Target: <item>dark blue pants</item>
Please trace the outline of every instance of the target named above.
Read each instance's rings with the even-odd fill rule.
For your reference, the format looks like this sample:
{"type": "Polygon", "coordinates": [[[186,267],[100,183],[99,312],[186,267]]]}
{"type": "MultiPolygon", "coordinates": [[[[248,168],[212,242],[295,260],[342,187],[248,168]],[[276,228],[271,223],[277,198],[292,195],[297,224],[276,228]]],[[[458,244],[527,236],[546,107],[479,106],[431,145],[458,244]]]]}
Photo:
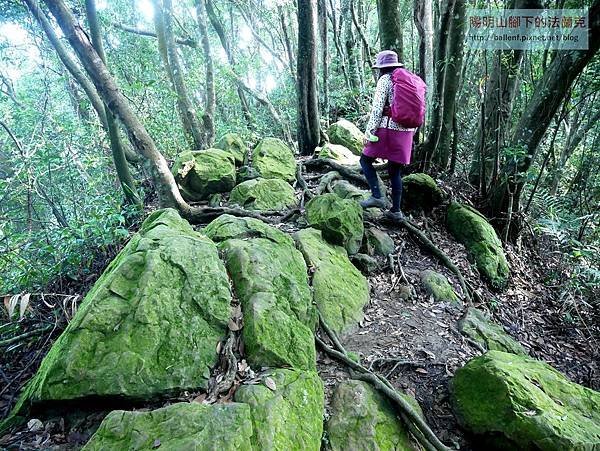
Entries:
{"type": "MultiPolygon", "coordinates": [[[[388,173],[392,189],[392,206],[391,211],[396,212],[400,210],[400,206],[403,186],[402,184],[401,169],[401,164],[388,161],[388,173]]],[[[370,187],[373,197],[378,198],[382,197],[378,183],[376,172],[373,166],[374,160],[376,159],[365,155],[361,155],[360,162],[361,167],[370,187]]]]}

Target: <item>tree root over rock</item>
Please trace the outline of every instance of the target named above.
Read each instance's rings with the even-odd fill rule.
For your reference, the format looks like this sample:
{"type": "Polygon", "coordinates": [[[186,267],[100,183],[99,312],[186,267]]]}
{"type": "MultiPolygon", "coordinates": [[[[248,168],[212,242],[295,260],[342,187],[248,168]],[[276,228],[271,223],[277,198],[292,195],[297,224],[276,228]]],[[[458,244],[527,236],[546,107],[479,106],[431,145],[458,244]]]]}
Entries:
{"type": "Polygon", "coordinates": [[[459,268],[455,265],[447,254],[446,254],[438,247],[413,223],[405,218],[397,224],[399,224],[412,234],[434,255],[449,269],[455,274],[458,279],[460,285],[463,293],[463,297],[467,300],[468,304],[472,306],[472,299],[468,285],[463,276],[459,268]]]}
{"type": "Polygon", "coordinates": [[[333,349],[317,336],[315,336],[316,342],[322,350],[339,361],[351,368],[354,378],[368,382],[376,389],[386,396],[396,404],[400,411],[403,420],[417,441],[428,451],[450,451],[450,449],[443,444],[410,404],[400,395],[386,378],[375,374],[360,364],[351,359],[336,335],[327,324],[319,313],[320,326],[326,333],[334,345],[337,349],[333,349]]]}

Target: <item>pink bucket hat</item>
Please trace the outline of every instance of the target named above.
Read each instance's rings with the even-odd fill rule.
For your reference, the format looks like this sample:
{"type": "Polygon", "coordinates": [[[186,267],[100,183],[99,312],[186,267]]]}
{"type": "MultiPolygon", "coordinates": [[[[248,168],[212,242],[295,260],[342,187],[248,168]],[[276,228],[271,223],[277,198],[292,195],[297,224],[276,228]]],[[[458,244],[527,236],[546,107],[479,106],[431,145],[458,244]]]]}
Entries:
{"type": "Polygon", "coordinates": [[[376,63],[371,67],[375,68],[400,67],[404,67],[404,65],[398,61],[398,57],[397,53],[391,50],[385,50],[378,53],[376,57],[376,63]]]}

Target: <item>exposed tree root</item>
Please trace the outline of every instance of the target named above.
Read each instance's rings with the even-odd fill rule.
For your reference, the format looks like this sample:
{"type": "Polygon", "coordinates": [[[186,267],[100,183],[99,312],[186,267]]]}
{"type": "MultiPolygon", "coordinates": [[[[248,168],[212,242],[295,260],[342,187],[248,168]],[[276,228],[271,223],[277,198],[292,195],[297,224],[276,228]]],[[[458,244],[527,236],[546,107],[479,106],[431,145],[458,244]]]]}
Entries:
{"type": "Polygon", "coordinates": [[[448,255],[447,255],[438,247],[412,222],[406,218],[398,223],[400,225],[412,234],[417,237],[420,242],[448,268],[454,273],[459,281],[459,283],[463,292],[463,296],[467,301],[469,305],[472,305],[472,300],[469,288],[460,270],[452,261],[448,255]]]}
{"type": "Polygon", "coordinates": [[[18,342],[27,338],[41,334],[53,328],[50,324],[47,326],[32,330],[16,336],[0,341],[0,347],[5,347],[18,342]]]}
{"type": "Polygon", "coordinates": [[[449,451],[449,448],[443,444],[410,404],[396,391],[392,385],[386,378],[375,374],[365,367],[348,357],[347,353],[336,335],[326,323],[319,312],[320,324],[338,350],[332,348],[322,341],[319,337],[315,336],[316,342],[323,351],[350,367],[355,373],[353,377],[370,383],[379,391],[395,402],[401,412],[403,418],[409,429],[414,432],[415,439],[428,451],[449,451]]]}
{"type": "MultiPolygon", "coordinates": [[[[314,195],[310,189],[308,185],[306,180],[303,175],[304,165],[298,162],[296,173],[296,179],[300,187],[303,191],[303,199],[307,199],[310,200],[314,195]]],[[[303,202],[301,202],[301,208],[303,208],[303,202]]]]}
{"type": "Polygon", "coordinates": [[[220,394],[228,392],[231,388],[234,382],[237,371],[237,359],[234,352],[234,348],[237,341],[236,334],[230,330],[226,341],[221,352],[219,366],[223,373],[219,372],[215,377],[210,379],[205,403],[211,403],[216,402],[220,394]]]}
{"type": "MultiPolygon", "coordinates": [[[[282,212],[283,211],[266,211],[258,212],[238,207],[221,207],[199,206],[193,206],[188,209],[181,212],[182,216],[191,223],[196,224],[206,223],[211,221],[224,214],[240,217],[249,217],[261,220],[267,223],[277,223],[282,222],[282,218],[286,218],[291,211],[282,212]]],[[[295,208],[291,212],[295,212],[295,208]]]]}
{"type": "Polygon", "coordinates": [[[329,168],[339,173],[344,178],[357,183],[363,186],[368,186],[367,179],[356,170],[338,163],[332,159],[320,158],[313,158],[303,162],[307,169],[320,169],[329,168]]]}

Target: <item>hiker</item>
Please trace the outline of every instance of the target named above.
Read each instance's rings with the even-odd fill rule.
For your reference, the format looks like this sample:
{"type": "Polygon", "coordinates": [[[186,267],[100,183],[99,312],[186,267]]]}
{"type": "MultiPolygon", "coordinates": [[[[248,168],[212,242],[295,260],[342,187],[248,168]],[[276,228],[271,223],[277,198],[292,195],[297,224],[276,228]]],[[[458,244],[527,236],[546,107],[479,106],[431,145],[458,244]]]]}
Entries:
{"type": "Polygon", "coordinates": [[[388,49],[377,54],[376,61],[373,68],[378,69],[379,75],[369,120],[366,129],[365,145],[360,161],[363,172],[368,182],[372,195],[360,203],[363,208],[377,207],[386,209],[389,204],[384,193],[381,193],[376,173],[372,165],[377,157],[388,160],[388,172],[392,189],[392,206],[385,214],[388,219],[399,221],[403,220],[403,215],[400,209],[402,190],[401,165],[409,164],[411,159],[413,136],[417,127],[423,123],[425,103],[425,85],[419,77],[403,68],[403,64],[399,62],[397,53],[388,49]]]}

